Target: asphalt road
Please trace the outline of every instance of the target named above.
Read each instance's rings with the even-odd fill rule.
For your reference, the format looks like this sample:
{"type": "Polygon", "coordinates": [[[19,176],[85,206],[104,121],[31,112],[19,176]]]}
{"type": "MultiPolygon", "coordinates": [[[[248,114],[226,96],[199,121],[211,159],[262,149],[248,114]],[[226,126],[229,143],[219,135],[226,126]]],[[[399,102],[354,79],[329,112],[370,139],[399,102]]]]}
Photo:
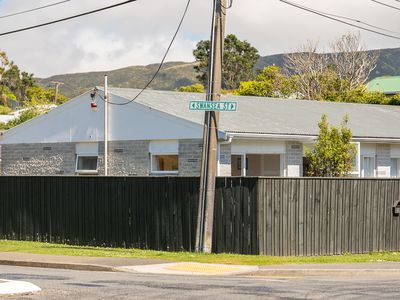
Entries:
{"type": "Polygon", "coordinates": [[[4,279],[28,281],[37,285],[43,289],[39,294],[7,297],[13,299],[123,299],[230,299],[364,299],[400,299],[400,280],[396,278],[305,278],[221,277],[148,275],[133,273],[113,273],[64,270],[0,266],[0,278],[4,279]]]}

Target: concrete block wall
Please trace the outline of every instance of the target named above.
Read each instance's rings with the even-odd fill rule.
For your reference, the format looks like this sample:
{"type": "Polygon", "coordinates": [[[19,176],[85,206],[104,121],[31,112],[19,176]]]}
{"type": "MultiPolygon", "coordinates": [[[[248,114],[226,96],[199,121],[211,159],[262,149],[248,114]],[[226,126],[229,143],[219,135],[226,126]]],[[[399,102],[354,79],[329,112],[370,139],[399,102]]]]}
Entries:
{"type": "Polygon", "coordinates": [[[190,139],[186,140],[179,140],[179,176],[200,176],[201,171],[201,167],[202,149],[203,145],[202,140],[198,139],[190,139]]]}
{"type": "MultiPolygon", "coordinates": [[[[115,141],[109,142],[108,149],[108,174],[114,176],[148,176],[150,173],[150,156],[149,152],[150,146],[150,141],[115,141]]],[[[104,143],[100,142],[99,145],[99,156],[98,167],[99,175],[104,175],[104,143]]]]}
{"type": "Polygon", "coordinates": [[[219,176],[231,176],[232,173],[231,168],[231,144],[220,144],[220,151],[219,170],[219,176]]]}
{"type": "Polygon", "coordinates": [[[390,173],[391,161],[391,146],[388,144],[377,144],[376,147],[376,163],[377,167],[376,174],[377,177],[390,177],[391,171],[390,173]]]}
{"type": "Polygon", "coordinates": [[[20,144],[2,145],[2,175],[75,175],[75,143],[44,143],[42,144],[20,144]]]}
{"type": "Polygon", "coordinates": [[[298,177],[302,176],[303,172],[303,144],[298,142],[287,142],[286,145],[286,154],[285,158],[286,164],[286,176],[289,177],[298,177]]]}

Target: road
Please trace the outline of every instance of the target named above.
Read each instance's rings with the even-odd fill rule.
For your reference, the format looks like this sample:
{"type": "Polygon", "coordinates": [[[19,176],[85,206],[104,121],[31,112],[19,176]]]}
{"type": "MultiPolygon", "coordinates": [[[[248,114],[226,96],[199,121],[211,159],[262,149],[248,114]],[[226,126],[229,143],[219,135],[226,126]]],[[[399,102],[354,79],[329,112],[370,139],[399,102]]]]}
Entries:
{"type": "Polygon", "coordinates": [[[37,285],[43,289],[39,294],[9,297],[13,299],[146,299],[279,299],[389,299],[399,299],[400,290],[398,278],[338,278],[334,279],[324,278],[317,279],[313,278],[277,278],[247,277],[223,277],[151,275],[132,273],[117,273],[80,271],[0,266],[0,278],[4,279],[28,281],[37,285]]]}

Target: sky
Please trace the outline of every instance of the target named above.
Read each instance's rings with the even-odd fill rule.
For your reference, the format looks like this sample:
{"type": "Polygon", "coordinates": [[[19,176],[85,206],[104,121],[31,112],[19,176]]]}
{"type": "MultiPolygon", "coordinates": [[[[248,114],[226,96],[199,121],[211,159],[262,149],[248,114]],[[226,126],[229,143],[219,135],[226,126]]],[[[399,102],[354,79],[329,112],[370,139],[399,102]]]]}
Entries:
{"type": "MultiPolygon", "coordinates": [[[[177,26],[186,4],[187,0],[140,0],[129,4],[103,12],[50,26],[6,36],[0,37],[0,50],[5,51],[12,60],[24,70],[41,77],[69,73],[110,70],[135,65],[144,65],[160,61],[177,26]]],[[[357,29],[296,9],[277,0],[234,0],[233,6],[227,13],[227,33],[232,33],[249,42],[258,49],[262,56],[293,51],[308,40],[319,41],[320,50],[327,50],[331,41],[349,32],[358,33],[357,29]]],[[[0,33],[65,17],[120,2],[124,0],[73,0],[57,6],[23,15],[6,18],[1,18],[4,15],[60,1],[61,0],[0,0],[0,28],[0,33]]],[[[400,32],[400,11],[383,6],[369,0],[291,0],[296,3],[334,14],[355,18],[390,30],[400,32]]],[[[209,38],[213,0],[193,0],[180,33],[168,56],[166,61],[193,61],[192,51],[199,40],[209,38]]],[[[365,48],[372,49],[400,47],[400,40],[360,31],[365,48]]],[[[379,0],[388,4],[400,7],[400,2],[393,0],[379,0]]]]}

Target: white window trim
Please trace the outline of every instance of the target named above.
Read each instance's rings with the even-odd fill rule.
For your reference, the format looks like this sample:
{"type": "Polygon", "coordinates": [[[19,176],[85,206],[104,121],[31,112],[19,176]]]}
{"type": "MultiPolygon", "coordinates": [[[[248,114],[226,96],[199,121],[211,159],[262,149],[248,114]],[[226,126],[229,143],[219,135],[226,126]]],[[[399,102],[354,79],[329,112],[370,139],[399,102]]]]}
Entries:
{"type": "Polygon", "coordinates": [[[99,158],[97,154],[91,154],[93,155],[87,154],[78,154],[76,155],[75,172],[78,174],[98,174],[98,167],[99,162],[98,160],[99,158]],[[96,170],[78,170],[78,165],[79,157],[97,157],[97,159],[96,170]]]}
{"type": "MultiPolygon", "coordinates": [[[[361,146],[360,142],[352,142],[352,144],[355,144],[357,148],[357,152],[356,163],[357,171],[353,171],[349,173],[352,175],[357,175],[357,177],[359,177],[363,176],[364,172],[364,170],[361,170],[361,146]]],[[[365,157],[364,155],[363,158],[365,157]]],[[[375,175],[375,170],[374,173],[375,175]]]]}
{"type": "Polygon", "coordinates": [[[150,174],[153,175],[179,175],[179,155],[178,153],[164,152],[157,152],[153,153],[150,153],[150,174]],[[154,171],[153,168],[153,156],[167,156],[170,155],[178,156],[178,170],[176,171],[154,171]]]}

